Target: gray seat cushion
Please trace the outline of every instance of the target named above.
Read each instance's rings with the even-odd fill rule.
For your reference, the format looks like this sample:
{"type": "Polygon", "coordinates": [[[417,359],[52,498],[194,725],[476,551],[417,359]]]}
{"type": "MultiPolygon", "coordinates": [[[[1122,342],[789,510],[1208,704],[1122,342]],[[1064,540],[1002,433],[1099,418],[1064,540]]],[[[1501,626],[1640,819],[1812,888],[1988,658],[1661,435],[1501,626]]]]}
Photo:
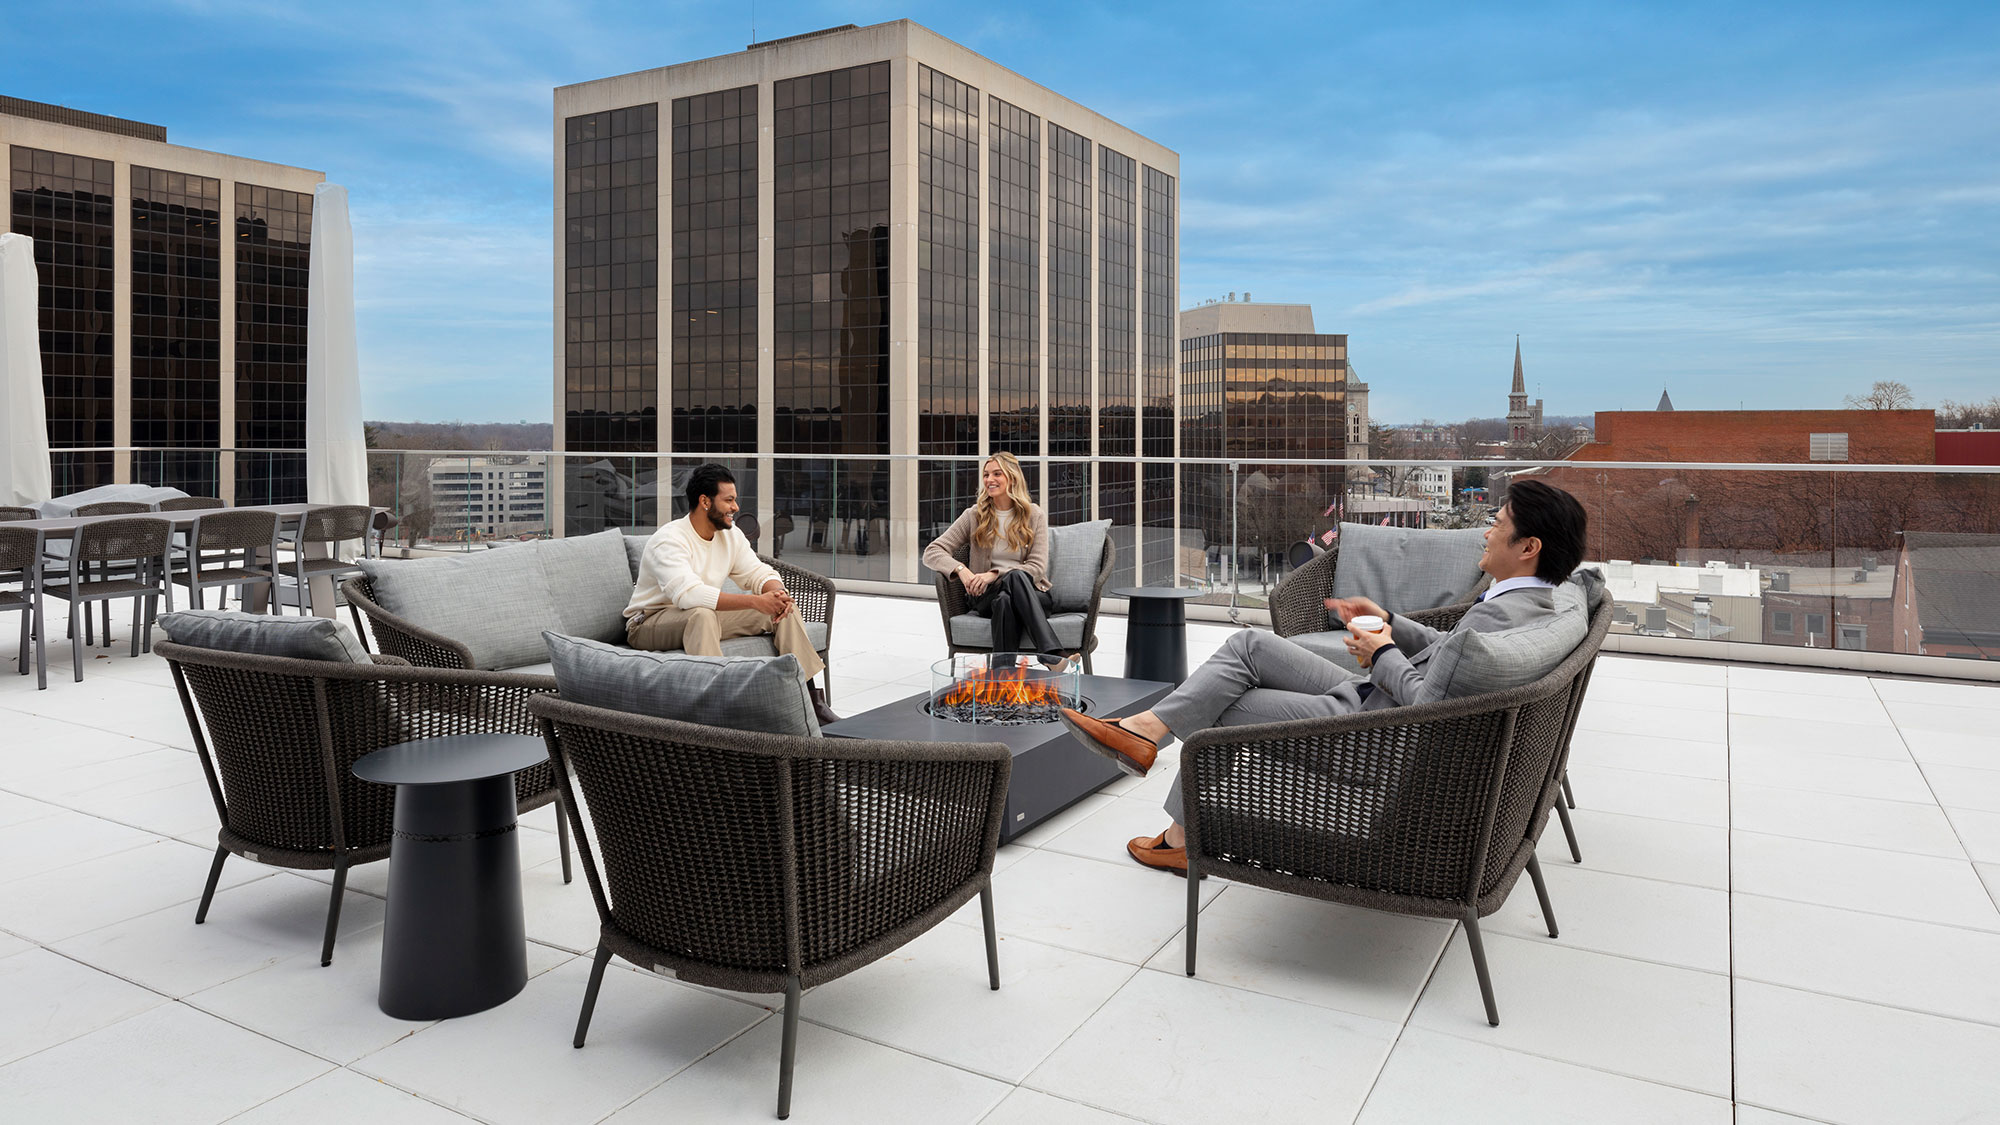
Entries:
{"type": "MultiPolygon", "coordinates": [[[[1341,523],[1333,589],[1338,597],[1366,596],[1392,612],[1408,612],[1455,604],[1466,600],[1485,578],[1477,566],[1484,547],[1484,529],[1442,530],[1419,530],[1341,523]]],[[[1329,621],[1337,629],[1338,620],[1329,621]]]]}
{"type": "Polygon", "coordinates": [[[561,697],[575,702],[635,714],[690,721],[733,730],[815,737],[821,734],[796,659],[790,654],[772,657],[709,657],[628,649],[550,632],[545,638],[561,697]]]}
{"type": "Polygon", "coordinates": [[[1112,521],[1108,519],[1050,527],[1050,555],[1047,577],[1051,584],[1050,592],[1056,611],[1087,610],[1094,591],[1104,543],[1112,521]]]}
{"type": "Polygon", "coordinates": [[[345,624],[331,619],[215,610],[187,610],[161,616],[156,623],[171,642],[187,646],[265,656],[352,663],[372,662],[365,646],[345,624]]]}
{"type": "Polygon", "coordinates": [[[561,622],[540,555],[531,548],[511,547],[461,555],[408,560],[364,559],[356,561],[371,582],[377,602],[390,613],[466,646],[475,668],[506,669],[542,662],[548,657],[542,633],[560,630],[561,622]]]}
{"type": "Polygon", "coordinates": [[[616,642],[624,638],[624,608],[630,601],[635,586],[629,572],[623,534],[617,528],[590,535],[545,540],[529,545],[541,561],[562,633],[605,642],[616,642]]]}
{"type": "MultiPolygon", "coordinates": [[[[953,644],[978,648],[991,648],[993,643],[992,621],[987,618],[968,613],[955,616],[951,622],[953,644]]],[[[1049,621],[1059,644],[1066,649],[1073,650],[1082,648],[1087,614],[1079,612],[1051,614],[1049,621]]]]}
{"type": "MultiPolygon", "coordinates": [[[[777,655],[773,642],[768,635],[724,639],[721,645],[724,657],[768,657],[777,655]]],[[[818,652],[826,652],[828,628],[824,623],[805,622],[804,627],[808,637],[818,652]]],[[[510,668],[509,671],[526,674],[554,675],[552,663],[544,663],[510,668]]]]}

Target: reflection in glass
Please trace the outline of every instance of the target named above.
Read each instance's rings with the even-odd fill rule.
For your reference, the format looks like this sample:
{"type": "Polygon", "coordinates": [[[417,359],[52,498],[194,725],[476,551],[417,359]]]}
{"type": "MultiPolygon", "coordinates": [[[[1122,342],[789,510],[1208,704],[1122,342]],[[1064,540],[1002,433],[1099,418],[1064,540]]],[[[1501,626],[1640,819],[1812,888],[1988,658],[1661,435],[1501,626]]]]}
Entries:
{"type": "Polygon", "coordinates": [[[305,503],[307,305],[313,195],[238,182],[235,189],[236,276],[235,438],[236,456],[236,503],[305,503]]]}
{"type": "Polygon", "coordinates": [[[210,450],[220,447],[220,180],[135,166],[130,167],[132,189],[131,260],[131,443],[137,447],[162,447],[162,453],[133,459],[132,474],[137,482],[179,488],[193,495],[219,496],[218,459],[212,452],[191,454],[164,452],[176,446],[210,450]]]}
{"type": "Polygon", "coordinates": [[[58,495],[113,482],[113,453],[64,453],[64,447],[108,447],[114,443],[113,310],[113,162],[10,145],[11,231],[31,237],[40,285],[39,329],[42,334],[43,379],[54,491],[58,495]]]}
{"type": "Polygon", "coordinates": [[[757,86],[748,86],[674,100],[672,211],[673,271],[673,441],[675,451],[748,451],[757,448],[757,86]]]}
{"type": "Polygon", "coordinates": [[[988,271],[990,280],[989,345],[989,449],[1028,457],[1040,454],[1040,318],[1038,273],[1040,252],[1040,118],[989,95],[989,194],[988,271]]]}
{"type": "MultiPolygon", "coordinates": [[[[644,104],[566,119],[564,139],[564,252],[565,446],[572,451],[613,452],[651,451],[658,446],[658,104],[644,104]]],[[[569,524],[570,531],[586,533],[605,525],[569,524]]]]}

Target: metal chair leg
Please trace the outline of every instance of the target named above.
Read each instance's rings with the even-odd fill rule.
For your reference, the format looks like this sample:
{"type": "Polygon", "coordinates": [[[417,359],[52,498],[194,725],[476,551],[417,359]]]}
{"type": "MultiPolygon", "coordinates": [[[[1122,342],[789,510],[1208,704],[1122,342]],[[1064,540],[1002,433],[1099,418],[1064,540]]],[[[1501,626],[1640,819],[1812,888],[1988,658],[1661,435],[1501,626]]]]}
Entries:
{"type": "Polygon", "coordinates": [[[1581,864],[1581,857],[1580,850],[1568,809],[1563,801],[1559,798],[1555,806],[1574,863],[1581,864]]]}
{"type": "Polygon", "coordinates": [[[1574,809],[1576,804],[1569,776],[1566,770],[1561,780],[1561,789],[1568,807],[1574,809]]]}
{"type": "Polygon", "coordinates": [[[1463,922],[1489,1024],[1496,1027],[1499,1023],[1496,1006],[1480,933],[1476,907],[1467,907],[1463,918],[1463,922]]]}
{"type": "Polygon", "coordinates": [[[1537,858],[1531,854],[1526,866],[1534,887],[1549,935],[1552,939],[1559,937],[1558,928],[1545,882],[1537,858]]]}
{"type": "Polygon", "coordinates": [[[801,987],[799,977],[793,976],[787,979],[781,1046],[780,1079],[777,1117],[783,1121],[790,1116],[801,987]]]}
{"type": "Polygon", "coordinates": [[[1188,870],[1186,880],[1186,955],[1185,974],[1191,978],[1196,975],[1199,904],[1199,883],[1202,876],[1197,870],[1192,849],[1187,849],[1188,870]]]}
{"type": "Polygon", "coordinates": [[[555,799],[556,818],[563,879],[564,884],[569,884],[572,880],[570,839],[566,803],[559,794],[555,799]]]}
{"type": "MultiPolygon", "coordinates": [[[[68,604],[68,609],[74,676],[75,682],[81,682],[83,678],[82,670],[83,664],[82,660],[84,639],[77,630],[78,618],[78,602],[73,595],[68,604]]],[[[88,627],[91,615],[86,606],[83,612],[84,624],[88,627]]]]}
{"type": "MultiPolygon", "coordinates": [[[[132,598],[132,616],[130,642],[130,655],[135,658],[140,655],[142,613],[146,599],[135,594],[132,598]]],[[[107,627],[107,640],[109,637],[109,632],[107,627]]],[[[108,611],[109,601],[106,605],[108,611]]]]}
{"type": "Polygon", "coordinates": [[[583,1047],[606,966],[612,954],[608,947],[601,944],[597,948],[573,1040],[573,1047],[579,1049],[583,1047]]]}
{"type": "Polygon", "coordinates": [[[990,883],[981,893],[982,920],[985,940],[990,990],[998,991],[1000,987],[1000,980],[996,931],[991,887],[990,883]]]}
{"type": "Polygon", "coordinates": [[[199,904],[195,921],[197,925],[204,923],[225,862],[229,854],[226,847],[218,846],[212,864],[206,885],[199,904]]]}
{"type": "Polygon", "coordinates": [[[330,965],[343,899],[344,890],[348,872],[348,862],[343,856],[336,859],[331,897],[322,951],[322,967],[330,965]]]}

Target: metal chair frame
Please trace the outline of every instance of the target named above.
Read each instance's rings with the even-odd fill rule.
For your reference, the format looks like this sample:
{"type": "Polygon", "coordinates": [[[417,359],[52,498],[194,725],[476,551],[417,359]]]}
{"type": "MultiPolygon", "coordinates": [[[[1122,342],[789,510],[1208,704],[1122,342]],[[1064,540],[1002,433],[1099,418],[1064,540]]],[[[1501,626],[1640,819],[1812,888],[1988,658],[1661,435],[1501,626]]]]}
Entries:
{"type": "Polygon", "coordinates": [[[0,612],[21,612],[20,643],[17,658],[19,674],[27,675],[31,645],[35,659],[38,689],[47,689],[47,658],[44,625],[44,603],[41,587],[41,560],[43,537],[40,529],[0,527],[0,573],[19,572],[20,591],[0,590],[0,612]]]}
{"type": "Polygon", "coordinates": [[[164,519],[135,517],[102,522],[79,528],[73,540],[66,583],[41,585],[46,594],[65,599],[68,604],[69,634],[77,682],[82,680],[84,638],[75,630],[80,611],[87,621],[91,602],[105,602],[104,645],[110,647],[109,602],[120,598],[133,598],[132,657],[151,649],[152,623],[157,619],[160,597],[165,597],[167,613],[173,611],[172,585],[170,581],[172,523],[164,519]],[[127,553],[99,545],[120,535],[138,538],[158,548],[127,553]],[[129,577],[114,576],[113,565],[129,561],[133,569],[129,577]],[[103,564],[92,578],[93,563],[103,564]]]}

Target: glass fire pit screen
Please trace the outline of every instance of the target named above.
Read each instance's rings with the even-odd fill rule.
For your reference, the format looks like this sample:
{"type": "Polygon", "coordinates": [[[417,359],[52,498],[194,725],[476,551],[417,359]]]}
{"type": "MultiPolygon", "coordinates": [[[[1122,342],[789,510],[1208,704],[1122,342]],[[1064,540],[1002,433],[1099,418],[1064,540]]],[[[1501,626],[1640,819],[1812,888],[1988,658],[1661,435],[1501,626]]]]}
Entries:
{"type": "Polygon", "coordinates": [[[930,712],[934,717],[963,723],[1011,725],[1057,721],[1059,706],[1082,709],[1080,669],[1074,665],[1063,671],[1049,666],[1054,657],[1012,652],[988,654],[960,654],[933,664],[930,712]]]}

